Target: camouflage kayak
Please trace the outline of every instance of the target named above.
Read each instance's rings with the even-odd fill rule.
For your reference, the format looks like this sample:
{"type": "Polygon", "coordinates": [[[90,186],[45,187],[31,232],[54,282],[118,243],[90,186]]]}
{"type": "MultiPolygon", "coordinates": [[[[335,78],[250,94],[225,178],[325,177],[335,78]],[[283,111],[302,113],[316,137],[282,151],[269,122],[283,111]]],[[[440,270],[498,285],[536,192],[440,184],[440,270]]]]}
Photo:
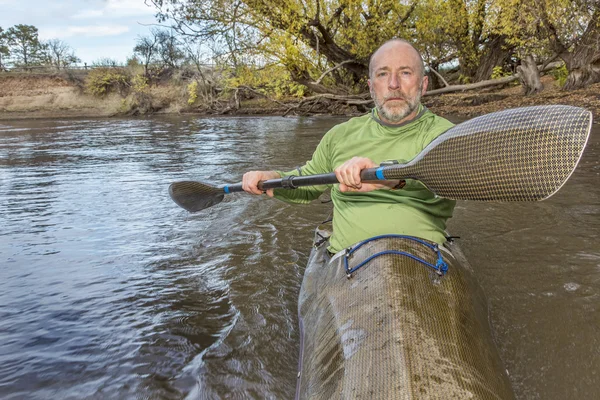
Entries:
{"type": "Polygon", "coordinates": [[[416,238],[396,237],[382,237],[354,246],[350,253],[341,252],[332,257],[326,252],[328,231],[317,230],[315,245],[310,257],[300,292],[299,307],[301,334],[301,351],[296,398],[304,399],[513,399],[514,395],[492,338],[488,321],[486,302],[468,264],[458,249],[451,243],[438,249],[434,244],[416,238]]]}

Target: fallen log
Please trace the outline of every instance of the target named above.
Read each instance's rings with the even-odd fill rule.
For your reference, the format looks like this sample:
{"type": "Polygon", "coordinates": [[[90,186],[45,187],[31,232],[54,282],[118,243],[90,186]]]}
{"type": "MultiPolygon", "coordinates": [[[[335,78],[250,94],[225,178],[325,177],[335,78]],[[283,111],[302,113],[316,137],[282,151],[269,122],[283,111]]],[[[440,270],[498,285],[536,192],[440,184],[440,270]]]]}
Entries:
{"type": "MultiPolygon", "coordinates": [[[[446,93],[471,90],[494,86],[502,85],[521,79],[521,74],[517,73],[510,76],[482,81],[470,84],[458,85],[453,85],[438,89],[427,91],[423,96],[428,96],[446,93]]],[[[561,62],[555,62],[549,64],[544,67],[540,67],[540,72],[546,72],[560,66],[561,62]]]]}

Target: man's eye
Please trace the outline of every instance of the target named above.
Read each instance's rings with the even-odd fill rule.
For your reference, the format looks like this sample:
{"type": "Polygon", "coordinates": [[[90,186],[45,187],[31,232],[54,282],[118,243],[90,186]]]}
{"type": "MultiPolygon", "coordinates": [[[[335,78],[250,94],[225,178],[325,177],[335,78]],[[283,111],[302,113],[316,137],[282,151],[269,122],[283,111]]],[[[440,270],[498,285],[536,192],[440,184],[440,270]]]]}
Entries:
{"type": "Polygon", "coordinates": [[[378,77],[382,77],[387,75],[387,72],[379,72],[377,75],[378,77]]]}

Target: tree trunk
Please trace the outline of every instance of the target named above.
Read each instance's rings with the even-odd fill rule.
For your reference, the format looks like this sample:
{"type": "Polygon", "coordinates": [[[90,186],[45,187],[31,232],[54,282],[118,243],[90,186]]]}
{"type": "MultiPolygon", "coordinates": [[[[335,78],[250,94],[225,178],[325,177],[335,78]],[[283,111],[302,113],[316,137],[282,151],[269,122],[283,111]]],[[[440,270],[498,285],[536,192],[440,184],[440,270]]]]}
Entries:
{"type": "Polygon", "coordinates": [[[321,54],[334,64],[345,62],[344,68],[352,74],[354,83],[358,83],[364,76],[368,75],[368,64],[356,60],[352,62],[347,62],[347,60],[355,60],[355,55],[339,46],[333,39],[329,32],[320,23],[316,27],[320,34],[316,37],[311,29],[307,26],[301,28],[300,33],[303,37],[305,42],[315,51],[318,49],[321,54]]]}
{"type": "Polygon", "coordinates": [[[564,88],[566,90],[570,90],[577,89],[585,87],[594,83],[600,82],[600,56],[596,61],[578,68],[574,68],[570,70],[564,88]]]}
{"type": "Polygon", "coordinates": [[[566,90],[578,89],[600,81],[600,5],[597,5],[589,23],[580,41],[576,46],[570,56],[565,58],[566,66],[569,72],[564,88],[566,90]]]}
{"type": "Polygon", "coordinates": [[[486,45],[484,50],[481,55],[478,67],[474,75],[474,81],[477,82],[491,78],[495,66],[503,66],[510,57],[512,49],[507,47],[506,40],[506,36],[494,36],[486,45]]]}
{"type": "Polygon", "coordinates": [[[521,65],[517,67],[517,71],[519,75],[519,79],[523,87],[525,95],[531,95],[542,91],[543,87],[540,78],[540,74],[534,59],[532,55],[529,55],[521,60],[521,65]]]}

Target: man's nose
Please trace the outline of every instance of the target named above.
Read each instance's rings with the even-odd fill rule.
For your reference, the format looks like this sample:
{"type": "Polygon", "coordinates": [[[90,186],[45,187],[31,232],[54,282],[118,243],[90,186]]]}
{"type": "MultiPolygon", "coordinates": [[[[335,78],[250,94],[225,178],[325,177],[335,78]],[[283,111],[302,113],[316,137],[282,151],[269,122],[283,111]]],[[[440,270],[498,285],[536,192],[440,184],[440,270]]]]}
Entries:
{"type": "Polygon", "coordinates": [[[390,78],[388,84],[389,89],[398,89],[400,86],[400,81],[397,74],[392,73],[391,75],[390,73],[390,78]]]}

